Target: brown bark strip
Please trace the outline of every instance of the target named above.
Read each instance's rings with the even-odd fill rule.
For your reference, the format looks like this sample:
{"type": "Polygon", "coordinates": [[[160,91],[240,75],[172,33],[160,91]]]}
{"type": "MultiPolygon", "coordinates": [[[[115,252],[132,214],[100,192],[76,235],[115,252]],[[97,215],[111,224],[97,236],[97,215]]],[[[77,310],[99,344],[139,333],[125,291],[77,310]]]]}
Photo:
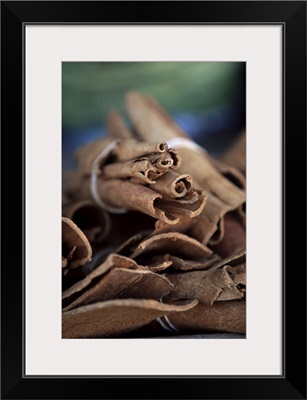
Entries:
{"type": "Polygon", "coordinates": [[[159,174],[157,174],[156,169],[147,158],[143,157],[134,160],[122,162],[117,162],[108,164],[103,167],[102,171],[102,175],[107,178],[130,178],[135,179],[141,183],[148,184],[155,183],[154,179],[156,179],[159,174]]]}
{"type": "Polygon", "coordinates": [[[224,153],[221,158],[221,160],[230,165],[236,168],[242,172],[244,175],[246,172],[246,131],[244,130],[235,140],[230,146],[224,153]]]}
{"type": "Polygon", "coordinates": [[[197,300],[184,305],[171,305],[163,304],[155,300],[124,299],[126,300],[112,300],[104,302],[100,302],[93,304],[77,308],[63,313],[62,318],[62,337],[67,338],[114,337],[133,330],[145,325],[159,317],[173,313],[182,312],[190,309],[196,306],[197,300]]]}
{"type": "Polygon", "coordinates": [[[246,331],[246,302],[243,300],[234,300],[232,301],[225,301],[217,302],[210,306],[203,304],[199,304],[192,309],[182,313],[168,315],[169,320],[178,330],[187,331],[214,332],[245,333],[246,331]]]}
{"type": "Polygon", "coordinates": [[[246,246],[246,234],[245,230],[240,221],[240,220],[230,213],[225,216],[224,221],[224,236],[222,240],[216,245],[211,248],[223,258],[227,257],[233,254],[234,252],[239,251],[246,246]]]}
{"type": "Polygon", "coordinates": [[[110,137],[103,137],[95,140],[91,142],[87,143],[79,148],[75,154],[75,158],[79,168],[80,175],[83,176],[83,175],[87,176],[92,173],[93,165],[95,160],[105,149],[109,145],[115,140],[110,137]]]}
{"type": "Polygon", "coordinates": [[[212,251],[207,247],[203,245],[197,241],[183,234],[176,232],[171,232],[169,233],[165,233],[153,236],[145,240],[138,244],[138,245],[130,256],[133,259],[141,256],[152,257],[153,255],[166,254],[172,254],[176,256],[181,257],[185,259],[196,260],[203,259],[211,255],[212,251]]]}
{"type": "Polygon", "coordinates": [[[62,211],[62,215],[70,219],[81,229],[88,239],[90,243],[98,244],[99,243],[106,238],[109,233],[111,224],[109,214],[91,200],[76,200],[78,201],[68,202],[63,206],[62,211]]]}
{"type": "Polygon", "coordinates": [[[83,279],[78,282],[72,286],[62,294],[62,300],[65,300],[66,305],[70,303],[70,298],[75,297],[77,293],[83,293],[86,288],[90,287],[94,280],[110,271],[113,268],[139,269],[141,269],[144,267],[139,266],[135,261],[129,258],[112,253],[106,258],[106,260],[83,279]]]}
{"type": "Polygon", "coordinates": [[[107,120],[107,130],[114,139],[131,139],[132,137],[132,133],[129,129],[120,115],[114,110],[109,113],[107,120]]]}
{"type": "Polygon", "coordinates": [[[188,137],[181,129],[158,104],[152,97],[142,95],[136,92],[128,92],[125,98],[126,105],[129,115],[136,129],[142,140],[149,141],[154,141],[161,140],[162,136],[164,140],[168,140],[174,137],[188,137]]]}
{"type": "Polygon", "coordinates": [[[110,206],[118,208],[124,208],[139,211],[149,215],[157,219],[160,219],[170,224],[175,224],[178,220],[178,216],[173,213],[163,211],[163,203],[158,205],[157,200],[162,198],[163,196],[142,185],[138,185],[130,182],[116,179],[111,179],[109,180],[101,181],[98,185],[98,193],[103,202],[110,206]]]}
{"type": "Polygon", "coordinates": [[[240,189],[245,190],[246,188],[246,178],[244,174],[242,174],[242,172],[236,168],[220,160],[214,158],[208,155],[207,156],[211,162],[220,173],[227,179],[240,189]]]}
{"type": "MultiPolygon", "coordinates": [[[[99,179],[97,183],[97,192],[102,201],[108,206],[116,208],[126,208],[124,209],[139,211],[168,224],[176,224],[183,218],[193,218],[201,213],[206,204],[207,198],[205,192],[196,192],[191,189],[191,194],[187,194],[186,201],[182,198],[174,199],[164,196],[156,192],[149,187],[132,182],[116,179],[108,179],[110,180],[99,179]],[[192,200],[188,200],[191,195],[192,200]]],[[[76,178],[68,183],[65,189],[66,193],[72,201],[80,199],[91,199],[90,183],[88,178],[79,178],[77,175],[76,178]]]]}
{"type": "Polygon", "coordinates": [[[203,270],[208,269],[222,259],[216,254],[213,254],[201,260],[188,260],[169,254],[161,255],[155,256],[151,258],[148,264],[148,268],[154,272],[161,271],[169,267],[172,269],[183,271],[199,270],[203,270]]]}
{"type": "Polygon", "coordinates": [[[163,301],[169,303],[180,300],[195,299],[199,300],[200,303],[204,303],[211,306],[216,301],[231,300],[243,298],[243,295],[237,287],[237,285],[231,277],[230,274],[235,275],[235,271],[228,266],[222,268],[214,270],[185,272],[183,273],[169,274],[167,277],[174,286],[170,293],[163,298],[163,301]]]}
{"type": "Polygon", "coordinates": [[[234,252],[230,255],[224,258],[220,261],[210,267],[210,269],[217,269],[223,266],[228,265],[234,268],[237,266],[244,264],[246,259],[246,251],[245,247],[234,252]]]}
{"type": "Polygon", "coordinates": [[[236,274],[233,279],[234,279],[234,281],[237,285],[246,286],[246,265],[244,262],[244,264],[233,267],[233,271],[234,270],[236,274]]]}
{"type": "MultiPolygon", "coordinates": [[[[163,210],[166,214],[175,215],[177,218],[175,224],[179,223],[181,217],[184,218],[188,217],[193,218],[197,216],[202,212],[205,207],[207,201],[207,197],[205,191],[198,193],[197,201],[187,202],[187,203],[181,199],[171,199],[163,198],[159,199],[159,198],[155,201],[155,205],[163,210]]],[[[170,223],[165,220],[160,219],[165,222],[170,223]]]]}
{"type": "Polygon", "coordinates": [[[195,220],[188,231],[187,230],[187,235],[192,237],[196,239],[200,242],[205,245],[210,241],[213,239],[215,234],[218,236],[220,235],[221,229],[220,225],[211,221],[210,220],[203,210],[203,211],[195,220]]]}
{"type": "MultiPolygon", "coordinates": [[[[188,148],[180,147],[177,150],[182,160],[183,172],[182,167],[177,171],[189,174],[192,178],[195,188],[208,190],[208,203],[205,208],[204,212],[210,220],[218,226],[222,226],[221,220],[226,213],[239,208],[244,213],[242,206],[245,202],[245,191],[240,189],[228,179],[224,177],[212,163],[210,157],[203,152],[188,148]],[[214,208],[207,214],[212,197],[219,199],[219,204],[213,199],[214,208]]],[[[137,130],[140,137],[144,140],[157,140],[157,131],[159,134],[159,138],[163,140],[167,140],[178,137],[187,138],[187,136],[171,119],[152,98],[133,92],[127,94],[126,99],[126,105],[130,116],[137,130]]],[[[219,231],[219,236],[215,235],[220,241],[223,232],[219,231]]]]}
{"type": "Polygon", "coordinates": [[[149,187],[157,192],[167,196],[171,198],[184,198],[187,194],[187,193],[191,191],[192,187],[192,180],[190,176],[186,174],[179,174],[172,170],[168,170],[167,172],[154,183],[149,187]]]}
{"type": "Polygon", "coordinates": [[[62,217],[62,255],[67,261],[67,268],[76,268],[85,264],[89,262],[92,258],[92,249],[90,244],[84,233],[83,233],[75,223],[68,218],[62,217]]]}
{"type": "Polygon", "coordinates": [[[159,141],[154,143],[152,142],[142,142],[132,139],[127,139],[125,140],[121,140],[117,141],[112,151],[112,155],[116,157],[118,161],[126,161],[137,158],[146,156],[152,153],[165,153],[168,149],[167,143],[159,141]]]}
{"type": "Polygon", "coordinates": [[[185,233],[186,232],[196,223],[197,217],[195,218],[191,218],[188,216],[180,216],[178,221],[175,225],[171,225],[166,223],[162,221],[157,220],[155,224],[155,228],[152,234],[155,235],[162,233],[173,232],[185,233]]]}
{"type": "Polygon", "coordinates": [[[173,286],[167,278],[149,271],[143,269],[135,270],[120,268],[114,268],[102,276],[98,280],[71,303],[64,308],[65,311],[89,304],[96,303],[102,301],[120,298],[140,298],[145,299],[149,298],[158,300],[169,292],[173,286]]]}
{"type": "Polygon", "coordinates": [[[147,156],[148,158],[157,169],[160,173],[164,173],[167,169],[171,168],[175,170],[179,168],[181,164],[181,159],[178,153],[175,149],[168,149],[168,151],[162,154],[158,153],[154,153],[150,155],[147,156]]]}
{"type": "Polygon", "coordinates": [[[141,231],[132,236],[125,241],[116,248],[115,253],[128,257],[134,250],[138,244],[146,238],[150,236],[151,232],[147,231],[141,231]]]}

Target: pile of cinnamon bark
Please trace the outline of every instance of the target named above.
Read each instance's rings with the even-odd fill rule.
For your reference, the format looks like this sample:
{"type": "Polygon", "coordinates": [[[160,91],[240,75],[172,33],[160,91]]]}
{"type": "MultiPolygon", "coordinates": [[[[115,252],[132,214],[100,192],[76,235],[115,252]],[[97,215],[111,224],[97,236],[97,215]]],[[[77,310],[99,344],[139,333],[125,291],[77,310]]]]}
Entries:
{"type": "Polygon", "coordinates": [[[246,333],[246,206],[245,153],[244,133],[221,158],[215,159],[193,141],[166,113],[152,98],[132,91],[124,98],[130,121],[129,127],[115,110],[110,113],[107,123],[108,135],[82,146],[76,153],[77,169],[66,173],[63,187],[62,230],[62,338],[142,337],[159,337],[219,332],[246,333]]]}

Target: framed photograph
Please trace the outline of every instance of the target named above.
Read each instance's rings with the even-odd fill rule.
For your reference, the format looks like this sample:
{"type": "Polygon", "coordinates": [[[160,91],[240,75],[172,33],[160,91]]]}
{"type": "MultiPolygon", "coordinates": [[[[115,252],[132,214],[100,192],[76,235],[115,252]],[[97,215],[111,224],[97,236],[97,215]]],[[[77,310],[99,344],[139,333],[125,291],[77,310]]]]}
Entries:
{"type": "Polygon", "coordinates": [[[2,159],[3,167],[2,246],[1,356],[2,360],[1,395],[3,399],[150,399],[306,399],[306,238],[298,229],[306,223],[306,1],[268,1],[135,2],[74,1],[60,2],[26,2],[2,1],[1,8],[2,159]]]}

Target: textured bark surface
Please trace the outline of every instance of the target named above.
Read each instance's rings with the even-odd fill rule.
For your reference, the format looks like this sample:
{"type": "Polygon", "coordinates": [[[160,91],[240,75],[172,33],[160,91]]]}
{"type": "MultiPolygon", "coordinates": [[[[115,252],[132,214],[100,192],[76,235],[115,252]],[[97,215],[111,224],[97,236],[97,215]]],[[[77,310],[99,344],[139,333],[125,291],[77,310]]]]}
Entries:
{"type": "Polygon", "coordinates": [[[154,300],[148,300],[128,299],[126,300],[114,300],[103,302],[99,302],[94,304],[81,307],[63,313],[62,318],[62,337],[67,338],[113,337],[133,330],[139,328],[160,317],[172,313],[183,312],[196,306],[197,302],[196,300],[184,305],[171,305],[163,304],[154,300]]]}
{"type": "Polygon", "coordinates": [[[76,154],[77,169],[66,174],[62,199],[63,214],[62,223],[62,338],[144,337],[189,334],[209,335],[214,334],[243,335],[246,331],[246,182],[243,158],[244,138],[218,160],[214,158],[192,140],[151,97],[134,92],[126,94],[126,106],[132,127],[128,127],[122,117],[115,111],[110,112],[107,122],[108,135],[79,148],[76,154]]]}
{"type": "Polygon", "coordinates": [[[76,268],[83,265],[87,263],[91,260],[92,256],[92,249],[90,244],[84,233],[80,230],[76,224],[68,218],[62,217],[62,265],[65,268],[76,268]]]}

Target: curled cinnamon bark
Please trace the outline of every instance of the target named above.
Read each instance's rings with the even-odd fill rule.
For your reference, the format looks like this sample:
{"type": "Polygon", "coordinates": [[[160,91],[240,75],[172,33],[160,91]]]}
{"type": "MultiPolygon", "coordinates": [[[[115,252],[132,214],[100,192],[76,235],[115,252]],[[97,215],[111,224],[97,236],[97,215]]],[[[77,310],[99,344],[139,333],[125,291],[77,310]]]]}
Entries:
{"type": "Polygon", "coordinates": [[[192,309],[178,315],[174,314],[168,315],[168,319],[177,330],[180,331],[218,332],[245,333],[246,331],[246,302],[243,300],[234,300],[230,301],[223,301],[217,302],[210,306],[200,303],[192,309]]]}
{"type": "Polygon", "coordinates": [[[246,131],[244,130],[224,153],[221,158],[221,160],[230,165],[241,171],[244,175],[246,172],[246,131]]]}
{"type": "Polygon", "coordinates": [[[131,161],[111,163],[103,167],[103,175],[107,178],[127,178],[136,179],[139,183],[144,182],[144,184],[155,183],[154,179],[159,175],[156,169],[147,158],[143,157],[131,161]]]}
{"type": "Polygon", "coordinates": [[[142,140],[149,141],[154,141],[161,140],[162,136],[166,141],[175,137],[184,137],[189,138],[186,134],[169,116],[151,97],[142,95],[137,92],[129,92],[125,97],[126,105],[128,113],[136,129],[142,140]]]}
{"type": "Polygon", "coordinates": [[[197,300],[188,303],[183,305],[171,305],[163,304],[155,300],[124,299],[124,300],[117,299],[93,304],[80,307],[69,311],[63,312],[62,317],[62,338],[116,337],[122,334],[136,329],[145,325],[159,317],[167,315],[171,313],[183,312],[196,306],[197,300]]]}
{"type": "Polygon", "coordinates": [[[114,139],[129,139],[133,136],[131,132],[119,114],[114,110],[112,110],[109,114],[107,120],[107,130],[114,139]]]}
{"type": "Polygon", "coordinates": [[[225,216],[224,221],[224,236],[222,240],[218,243],[212,247],[217,254],[224,258],[230,256],[237,251],[239,251],[245,247],[246,243],[246,234],[245,230],[240,221],[236,216],[229,213],[225,216]]]}
{"type": "Polygon", "coordinates": [[[121,212],[129,210],[140,211],[168,224],[176,224],[183,217],[193,218],[201,213],[205,206],[207,198],[204,191],[197,191],[192,188],[192,178],[186,174],[179,174],[174,171],[180,164],[180,158],[176,150],[168,149],[166,142],[141,142],[131,139],[118,140],[110,144],[105,140],[100,140],[98,148],[103,151],[96,157],[97,152],[93,153],[92,145],[78,152],[78,160],[80,169],[74,176],[70,176],[70,180],[66,186],[66,194],[73,199],[80,198],[88,198],[92,196],[99,205],[111,212],[121,212]],[[90,160],[92,164],[90,175],[88,172],[90,160]],[[102,141],[106,147],[101,146],[102,141]]]}
{"type": "Polygon", "coordinates": [[[154,153],[164,153],[167,151],[168,147],[166,143],[161,141],[153,142],[141,142],[136,140],[130,139],[122,140],[117,141],[112,151],[112,155],[116,156],[119,161],[127,161],[136,158],[145,156],[154,153]]]}
{"type": "Polygon", "coordinates": [[[107,300],[119,298],[140,298],[145,299],[149,298],[158,300],[170,291],[173,286],[167,278],[144,269],[135,270],[122,268],[113,268],[111,271],[100,277],[94,285],[90,286],[77,298],[63,309],[65,311],[81,306],[107,300]]]}
{"type": "Polygon", "coordinates": [[[204,303],[211,306],[215,301],[221,301],[239,299],[243,298],[243,293],[238,289],[237,284],[234,280],[236,273],[230,266],[226,266],[219,269],[212,270],[184,272],[184,273],[169,274],[167,277],[174,286],[168,295],[163,298],[163,301],[170,303],[174,301],[188,299],[197,299],[200,303],[204,303]]]}
{"type": "MultiPolygon", "coordinates": [[[[189,174],[192,178],[195,188],[206,190],[208,198],[208,203],[204,210],[204,214],[216,227],[220,234],[215,234],[215,241],[222,239],[223,233],[221,229],[223,225],[221,221],[227,212],[241,208],[244,214],[242,206],[245,202],[245,191],[239,188],[222,174],[213,164],[209,156],[204,152],[196,149],[191,146],[184,145],[176,148],[182,160],[183,172],[179,167],[179,171],[189,174]]],[[[139,135],[144,140],[157,140],[157,136],[163,140],[169,141],[175,138],[181,138],[188,139],[188,137],[179,127],[152,98],[140,94],[135,92],[127,93],[126,100],[126,104],[128,112],[139,135]]],[[[205,231],[203,241],[209,236],[209,232],[212,232],[212,226],[207,226],[210,231],[205,231]]]]}
{"type": "Polygon", "coordinates": [[[75,223],[68,218],[62,217],[62,267],[64,263],[64,268],[76,268],[83,265],[87,263],[91,260],[92,256],[92,249],[90,244],[84,233],[83,233],[75,223]]]}
{"type": "Polygon", "coordinates": [[[150,155],[146,156],[156,168],[157,170],[160,174],[166,171],[170,168],[174,169],[178,169],[181,164],[181,160],[177,152],[173,149],[169,149],[168,151],[162,154],[158,153],[154,153],[150,155]]]}
{"type": "Polygon", "coordinates": [[[193,260],[187,259],[169,254],[165,254],[163,255],[159,255],[152,257],[148,265],[149,269],[155,272],[166,269],[166,268],[170,267],[173,269],[182,271],[201,270],[209,269],[210,267],[214,266],[221,261],[221,257],[215,254],[211,254],[211,255],[205,258],[198,260],[193,260]]]}
{"type": "Polygon", "coordinates": [[[186,259],[195,260],[205,259],[212,254],[211,250],[197,241],[183,234],[175,232],[170,232],[152,236],[140,242],[130,256],[131,258],[135,259],[141,256],[152,257],[161,254],[172,254],[186,259]]]}
{"type": "MultiPolygon", "coordinates": [[[[110,135],[82,147],[77,152],[78,171],[70,176],[63,197],[63,213],[79,223],[83,236],[93,242],[98,236],[97,226],[102,229],[102,220],[95,219],[91,225],[83,218],[88,225],[82,225],[74,216],[72,204],[95,204],[103,215],[103,208],[109,210],[113,222],[105,248],[94,248],[95,261],[89,269],[82,268],[83,276],[66,283],[63,295],[63,337],[117,337],[149,324],[159,324],[164,327],[169,324],[175,332],[182,330],[208,332],[245,332],[245,306],[246,280],[245,249],[245,216],[246,184],[244,175],[235,168],[224,162],[215,160],[193,142],[187,136],[152,98],[135,93],[129,93],[126,98],[127,109],[132,121],[134,130],[129,129],[122,118],[115,111],[110,114],[108,120],[108,130],[110,135]],[[178,301],[191,301],[187,306],[177,306],[178,301]],[[122,215],[115,215],[118,211],[127,213],[122,215]]],[[[63,247],[62,264],[63,271],[78,272],[70,269],[88,262],[89,253],[86,244],[69,224],[75,236],[63,247]]]]}
{"type": "MultiPolygon", "coordinates": [[[[197,193],[196,201],[190,204],[183,204],[175,199],[163,199],[164,196],[152,190],[152,185],[149,187],[124,180],[115,179],[98,180],[96,190],[100,200],[107,206],[115,208],[133,210],[147,214],[168,224],[176,224],[179,220],[180,216],[187,216],[191,218],[201,213],[205,206],[207,198],[204,191],[197,193]]],[[[67,193],[74,198],[90,198],[91,194],[91,188],[89,179],[76,177],[75,183],[71,180],[69,184],[66,188],[67,193]]]]}
{"type": "Polygon", "coordinates": [[[163,194],[171,198],[181,198],[186,196],[188,192],[190,192],[192,188],[192,180],[190,176],[186,174],[179,174],[174,171],[169,170],[158,180],[150,187],[159,193],[163,194]]]}
{"type": "Polygon", "coordinates": [[[84,199],[86,200],[79,200],[71,202],[66,202],[62,208],[62,212],[63,216],[70,219],[81,229],[88,239],[90,243],[97,244],[106,238],[109,233],[110,229],[110,218],[108,213],[92,201],[84,199]]]}

